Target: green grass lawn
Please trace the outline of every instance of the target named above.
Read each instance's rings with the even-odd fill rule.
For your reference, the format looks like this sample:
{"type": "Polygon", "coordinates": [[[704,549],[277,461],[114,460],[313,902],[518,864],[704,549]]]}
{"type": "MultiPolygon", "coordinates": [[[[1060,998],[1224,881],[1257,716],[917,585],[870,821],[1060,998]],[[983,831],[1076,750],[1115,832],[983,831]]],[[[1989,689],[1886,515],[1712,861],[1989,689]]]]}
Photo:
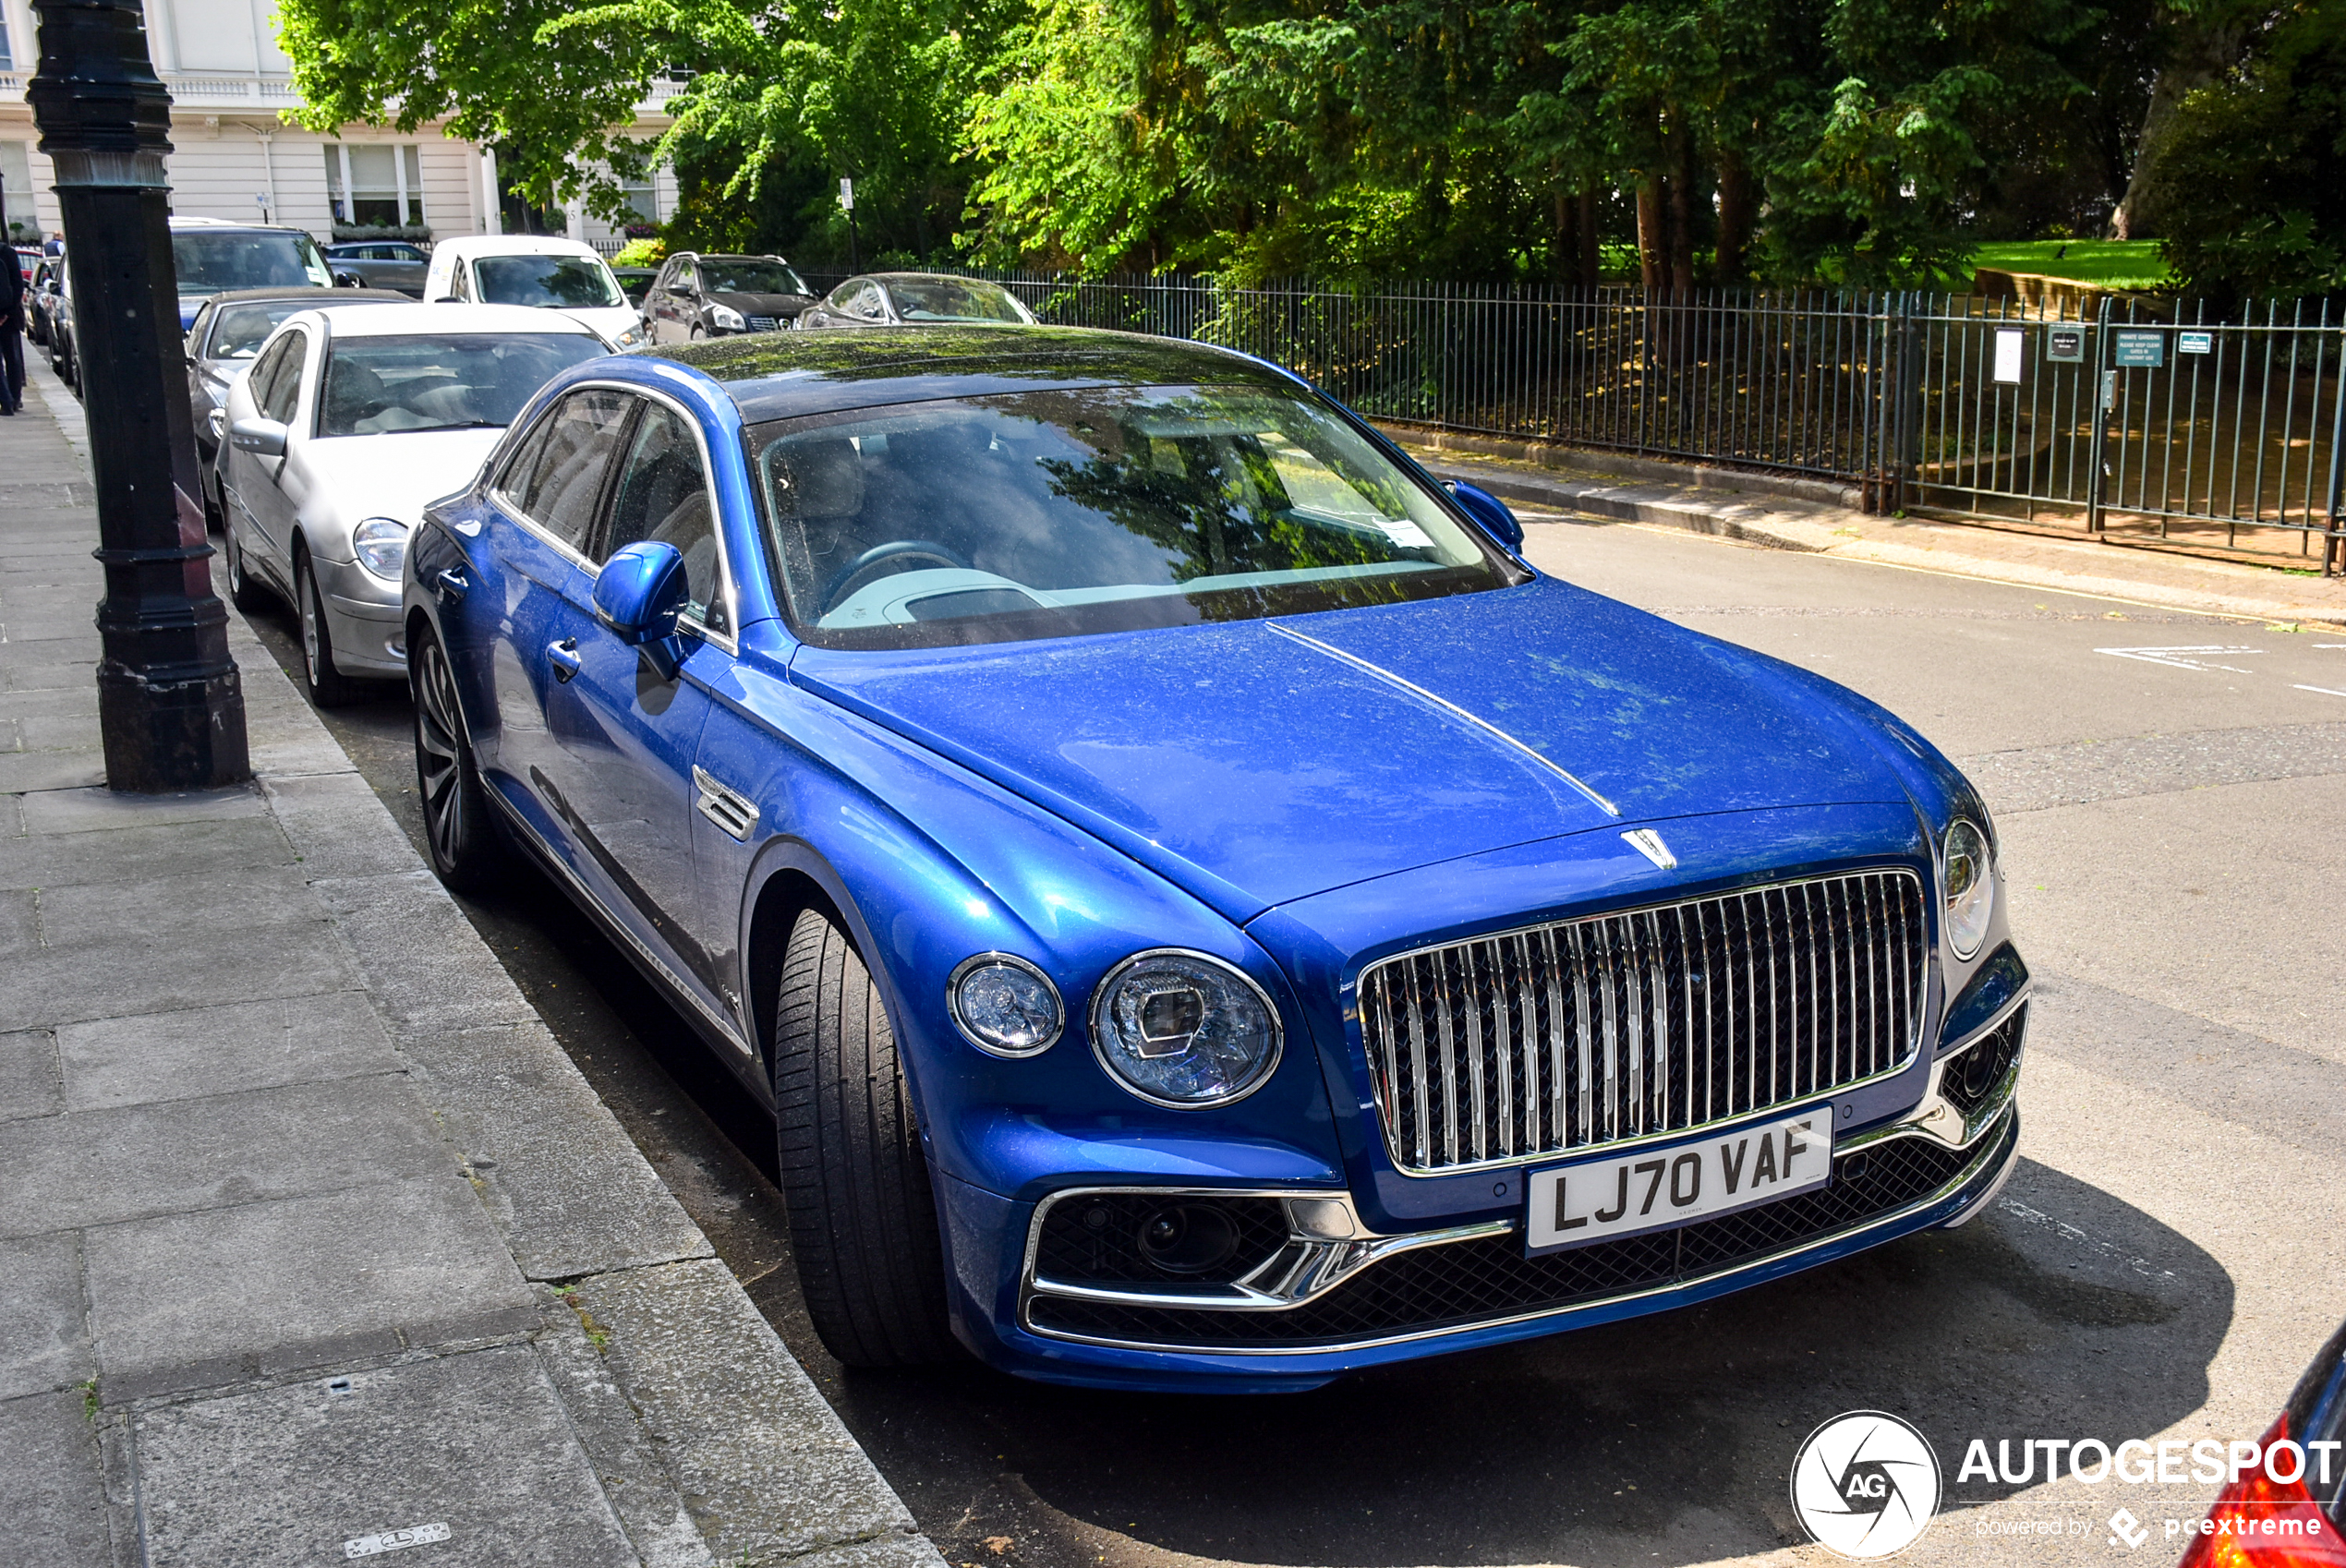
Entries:
{"type": "Polygon", "coordinates": [[[2046,240],[1989,243],[1978,247],[1972,259],[1972,266],[2055,277],[2120,289],[2154,289],[2171,285],[2173,281],[2157,241],[2046,240]]]}

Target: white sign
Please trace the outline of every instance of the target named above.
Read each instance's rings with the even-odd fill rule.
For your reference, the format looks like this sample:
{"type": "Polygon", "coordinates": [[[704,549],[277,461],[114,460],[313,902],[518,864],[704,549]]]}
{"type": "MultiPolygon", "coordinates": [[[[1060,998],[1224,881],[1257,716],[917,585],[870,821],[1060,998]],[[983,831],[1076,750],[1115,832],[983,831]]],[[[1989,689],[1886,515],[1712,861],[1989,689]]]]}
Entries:
{"type": "Polygon", "coordinates": [[[2022,379],[2022,363],[2025,334],[2021,329],[1997,329],[1995,339],[1993,379],[1996,383],[2018,385],[2022,379]]]}
{"type": "Polygon", "coordinates": [[[345,1560],[353,1560],[397,1550],[418,1545],[448,1541],[451,1538],[451,1526],[445,1521],[356,1538],[344,1542],[345,1560]]]}
{"type": "Polygon", "coordinates": [[[854,205],[853,180],[842,176],[840,182],[840,202],[844,211],[852,211],[854,205]]]}
{"type": "Polygon", "coordinates": [[[1757,1127],[1674,1146],[1639,1149],[1620,1155],[1530,1174],[1527,1185],[1527,1248],[1533,1253],[1681,1224],[1825,1186],[1831,1174],[1833,1106],[1826,1103],[1757,1127]]]}
{"type": "Polygon", "coordinates": [[[2213,337],[2210,332],[2182,332],[2177,334],[2176,349],[2179,354],[2206,355],[2212,351],[2213,337]]]}

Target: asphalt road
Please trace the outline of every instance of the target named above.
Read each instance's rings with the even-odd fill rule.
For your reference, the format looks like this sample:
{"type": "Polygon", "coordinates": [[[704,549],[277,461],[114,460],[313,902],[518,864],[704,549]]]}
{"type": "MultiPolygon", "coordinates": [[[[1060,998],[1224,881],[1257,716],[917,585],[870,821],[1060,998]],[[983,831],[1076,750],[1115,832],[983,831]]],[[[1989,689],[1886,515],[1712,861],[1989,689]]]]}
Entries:
{"type": "MultiPolygon", "coordinates": [[[[2135,1556],[2105,1522],[2122,1505],[2148,1528],[2140,1560],[2172,1562],[2167,1521],[2197,1518],[2212,1484],[2013,1484],[1957,1474],[1969,1441],[2255,1438],[2346,1305],[2346,1026],[2333,930],[2346,838],[2346,640],[1624,526],[1533,521],[1532,559],[1568,578],[1839,679],[1904,715],[1964,763],[1989,796],[2006,849],[2013,933],[2040,983],[2022,1092],[2025,1159],[2000,1205],[1984,1219],[1673,1315],[1355,1377],[1312,1394],[1264,1400],[1140,1398],[1042,1388],[976,1370],[923,1377],[846,1374],[821,1352],[797,1303],[766,1129],[693,1037],[550,886],[526,874],[498,899],[466,904],[477,925],[952,1562],[991,1568],[1156,1568],[1181,1562],[1387,1565],[1825,1561],[1797,1532],[1785,1494],[1795,1448],[1820,1420],[1871,1407],[1911,1418],[1939,1449],[1950,1505],[1906,1562],[2101,1562],[2135,1556]]],[[[326,718],[411,836],[418,834],[405,700],[393,696],[326,718]]],[[[261,635],[290,667],[290,618],[263,619],[261,635]]]]}

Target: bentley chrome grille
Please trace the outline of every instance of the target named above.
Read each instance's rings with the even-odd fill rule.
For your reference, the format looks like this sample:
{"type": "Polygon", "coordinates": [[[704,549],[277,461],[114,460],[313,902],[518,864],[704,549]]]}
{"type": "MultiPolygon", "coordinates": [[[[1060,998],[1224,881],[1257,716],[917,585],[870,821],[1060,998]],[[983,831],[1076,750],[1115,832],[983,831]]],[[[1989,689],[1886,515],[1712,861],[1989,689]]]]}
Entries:
{"type": "Polygon", "coordinates": [[[1397,955],[1369,967],[1358,982],[1360,1015],[1381,1124],[1397,1166],[1428,1174],[1597,1147],[1707,1125],[1843,1088],[1905,1065],[1918,1040],[1927,971],[1922,883],[1907,870],[1876,870],[1547,924],[1397,955]]]}

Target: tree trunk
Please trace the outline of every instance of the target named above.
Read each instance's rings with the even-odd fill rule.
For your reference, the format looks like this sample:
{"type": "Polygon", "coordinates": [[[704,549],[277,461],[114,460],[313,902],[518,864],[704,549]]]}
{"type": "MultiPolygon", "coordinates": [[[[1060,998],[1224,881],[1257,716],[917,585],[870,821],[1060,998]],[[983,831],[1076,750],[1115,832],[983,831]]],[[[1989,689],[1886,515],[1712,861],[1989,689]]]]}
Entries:
{"type": "Polygon", "coordinates": [[[2110,236],[2119,239],[2159,238],[2162,226],[2152,182],[2155,166],[2181,103],[2190,91],[2219,79],[2239,59],[2243,30],[2230,18],[2197,18],[2186,14],[2173,17],[2177,36],[2174,48],[2155,77],[2126,190],[2110,223],[2110,236]]]}
{"type": "Polygon", "coordinates": [[[1695,181],[1694,139],[1683,117],[1673,115],[1669,140],[1671,175],[1668,184],[1670,240],[1669,250],[1671,286],[1681,296],[1691,296],[1696,284],[1693,246],[1694,227],[1692,218],[1695,181]]]}
{"type": "Polygon", "coordinates": [[[1754,217],[1753,187],[1749,169],[1740,153],[1726,150],[1719,155],[1717,170],[1719,198],[1718,213],[1718,235],[1714,263],[1714,283],[1721,287],[1735,287],[1745,281],[1746,257],[1754,217]]]}
{"type": "Polygon", "coordinates": [[[1590,289],[1598,287],[1601,281],[1601,259],[1598,228],[1598,198],[1595,187],[1591,184],[1582,187],[1578,198],[1578,227],[1579,276],[1582,286],[1590,289]]]}
{"type": "Polygon", "coordinates": [[[1578,232],[1579,208],[1574,193],[1559,181],[1553,187],[1553,226],[1551,248],[1551,273],[1557,284],[1570,284],[1577,271],[1580,247],[1578,232]]]}
{"type": "Polygon", "coordinates": [[[1636,189],[1637,233],[1642,286],[1650,293],[1656,293],[1667,286],[1667,245],[1663,180],[1659,172],[1641,172],[1636,189]]]}

